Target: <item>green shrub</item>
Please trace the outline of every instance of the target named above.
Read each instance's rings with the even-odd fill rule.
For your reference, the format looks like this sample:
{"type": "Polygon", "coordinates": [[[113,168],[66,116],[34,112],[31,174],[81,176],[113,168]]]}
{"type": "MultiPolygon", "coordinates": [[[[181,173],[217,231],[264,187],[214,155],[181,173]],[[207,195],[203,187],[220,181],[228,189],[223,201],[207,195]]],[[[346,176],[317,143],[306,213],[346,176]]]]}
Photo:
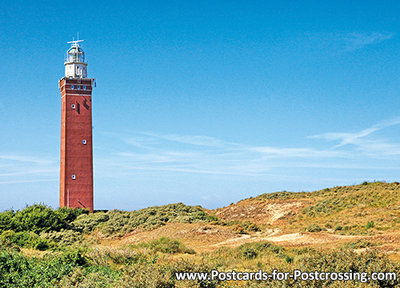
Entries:
{"type": "Polygon", "coordinates": [[[263,199],[267,200],[282,199],[292,199],[304,197],[307,197],[307,193],[303,192],[294,192],[280,191],[282,192],[269,193],[265,193],[260,195],[255,198],[258,199],[263,199]]]}
{"type": "Polygon", "coordinates": [[[41,237],[33,232],[17,232],[10,230],[6,230],[8,231],[4,231],[0,236],[1,241],[7,241],[20,247],[29,248],[34,248],[40,250],[46,250],[49,248],[54,248],[55,244],[52,242],[50,242],[46,239],[41,238],[41,237]]]}
{"type": "Polygon", "coordinates": [[[89,233],[97,229],[106,236],[121,236],[136,229],[149,230],[165,225],[167,223],[184,223],[207,222],[211,222],[215,220],[215,218],[210,216],[199,206],[188,206],[180,203],[161,206],[155,206],[136,211],[129,212],[116,210],[105,212],[99,212],[86,215],[80,215],[72,224],[72,228],[83,233],[89,233]]]}
{"type": "Polygon", "coordinates": [[[12,230],[13,228],[13,223],[14,211],[10,210],[6,210],[8,211],[1,212],[0,215],[0,233],[3,231],[8,230],[12,230]]]}
{"type": "Polygon", "coordinates": [[[287,263],[293,263],[294,258],[287,255],[286,254],[285,261],[287,263]]]}
{"type": "Polygon", "coordinates": [[[78,217],[83,214],[89,214],[89,210],[80,208],[71,208],[61,207],[56,210],[55,211],[55,212],[59,217],[63,223],[64,224],[62,228],[68,228],[70,223],[72,222],[78,217]]]}
{"type": "Polygon", "coordinates": [[[374,221],[369,221],[366,225],[366,229],[369,229],[374,227],[374,221]]]}
{"type": "Polygon", "coordinates": [[[82,242],[83,238],[82,234],[80,232],[71,230],[63,230],[59,231],[41,232],[40,237],[56,243],[60,246],[68,246],[73,244],[74,243],[78,243],[82,242]]]}
{"type": "Polygon", "coordinates": [[[336,225],[338,226],[335,226],[334,231],[339,231],[343,229],[344,228],[340,225],[336,225]]]}
{"type": "Polygon", "coordinates": [[[87,266],[88,264],[88,260],[84,255],[83,251],[79,249],[72,249],[64,252],[63,253],[61,256],[60,261],[63,263],[69,264],[73,266],[87,266]]]}
{"type": "Polygon", "coordinates": [[[165,237],[161,237],[161,238],[145,243],[140,243],[140,244],[136,246],[131,246],[134,247],[144,247],[149,248],[156,252],[160,252],[164,253],[173,254],[180,253],[193,254],[197,253],[192,249],[187,247],[182,243],[177,240],[173,240],[165,237]]]}
{"type": "Polygon", "coordinates": [[[109,216],[105,213],[103,212],[100,212],[96,213],[92,213],[87,215],[83,214],[77,217],[77,218],[72,224],[73,228],[78,231],[85,233],[88,233],[94,230],[100,223],[105,222],[109,220],[109,216]]]}
{"type": "Polygon", "coordinates": [[[322,228],[317,224],[311,224],[306,230],[309,232],[318,232],[322,231],[322,228]]]}
{"type": "Polygon", "coordinates": [[[72,221],[82,214],[89,213],[89,211],[84,209],[76,208],[71,209],[63,207],[56,210],[42,204],[34,204],[36,205],[28,206],[22,210],[15,212],[11,210],[0,213],[0,232],[8,230],[12,230],[16,232],[26,232],[30,231],[38,234],[42,232],[60,231],[62,229],[71,229],[70,225],[72,221]]]}
{"type": "Polygon", "coordinates": [[[248,234],[248,233],[261,231],[260,227],[255,224],[256,223],[246,222],[241,222],[235,221],[228,224],[233,225],[232,230],[237,233],[240,234],[248,234]]]}
{"type": "Polygon", "coordinates": [[[249,247],[245,247],[247,248],[244,248],[242,252],[242,256],[247,259],[253,259],[257,257],[258,255],[257,251],[254,249],[249,247]]]}
{"type": "Polygon", "coordinates": [[[12,220],[13,230],[18,231],[31,231],[37,233],[53,230],[57,231],[61,229],[65,224],[57,213],[56,213],[50,208],[44,205],[40,204],[34,204],[36,205],[29,206],[22,210],[16,212],[12,220]]]}
{"type": "Polygon", "coordinates": [[[10,252],[6,250],[0,250],[0,287],[58,287],[57,283],[65,276],[71,273],[75,264],[71,262],[68,263],[58,256],[46,255],[42,258],[29,258],[25,257],[21,254],[14,252],[10,252]]]}
{"type": "Polygon", "coordinates": [[[212,222],[217,222],[219,221],[218,217],[212,214],[208,215],[207,216],[207,221],[212,222]]]}
{"type": "Polygon", "coordinates": [[[48,249],[49,247],[48,241],[44,239],[38,239],[35,244],[34,247],[35,249],[43,251],[48,249]]]}

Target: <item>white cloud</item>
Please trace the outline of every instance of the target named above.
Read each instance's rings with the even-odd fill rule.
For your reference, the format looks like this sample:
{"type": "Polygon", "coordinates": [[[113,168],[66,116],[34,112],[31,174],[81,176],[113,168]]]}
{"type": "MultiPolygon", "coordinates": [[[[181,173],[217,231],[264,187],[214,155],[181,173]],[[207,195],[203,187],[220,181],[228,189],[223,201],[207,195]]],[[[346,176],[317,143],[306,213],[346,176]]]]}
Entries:
{"type": "Polygon", "coordinates": [[[346,52],[350,52],[358,50],[363,48],[368,45],[372,45],[380,43],[393,37],[393,33],[375,33],[377,32],[369,33],[362,33],[355,32],[351,33],[348,33],[344,35],[338,37],[338,39],[344,42],[344,51],[346,52]]]}
{"type": "Polygon", "coordinates": [[[391,39],[394,37],[394,34],[389,32],[368,32],[370,33],[362,32],[337,32],[333,33],[310,33],[306,35],[308,40],[311,45],[310,49],[318,48],[327,51],[335,51],[340,53],[344,53],[353,52],[364,48],[368,46],[375,45],[391,39]]]}
{"type": "Polygon", "coordinates": [[[366,154],[378,156],[391,155],[400,155],[400,143],[389,143],[384,139],[373,137],[375,132],[394,126],[400,125],[400,118],[395,118],[389,120],[383,121],[374,125],[370,127],[357,132],[349,133],[325,133],[318,135],[310,136],[310,138],[320,139],[324,139],[330,141],[338,141],[339,143],[334,146],[334,149],[342,147],[348,145],[354,146],[357,150],[362,152],[366,154]]]}
{"type": "Polygon", "coordinates": [[[0,154],[0,160],[4,160],[3,161],[7,160],[21,162],[34,163],[39,164],[43,164],[43,165],[47,164],[51,164],[53,161],[43,158],[36,157],[27,155],[22,155],[8,154],[10,155],[4,154],[0,154]]]}
{"type": "Polygon", "coordinates": [[[222,147],[226,145],[227,143],[216,138],[207,136],[190,135],[186,135],[166,134],[167,135],[152,133],[143,133],[143,134],[148,136],[179,143],[199,146],[214,147],[222,147]]]}
{"type": "MultiPolygon", "coordinates": [[[[160,134],[146,132],[131,136],[121,135],[120,139],[129,139],[124,142],[131,145],[103,159],[97,159],[96,163],[106,167],[108,175],[121,173],[151,173],[155,171],[224,175],[264,176],[270,175],[279,169],[290,168],[299,169],[303,168],[362,169],[373,169],[386,166],[381,163],[367,163],[364,159],[376,159],[382,156],[393,156],[400,155],[400,143],[388,143],[383,140],[372,136],[378,131],[392,126],[400,124],[400,118],[382,122],[357,132],[326,133],[308,137],[315,140],[322,139],[334,142],[331,147],[325,149],[317,148],[320,143],[307,147],[278,147],[263,145],[257,146],[231,142],[213,137],[194,135],[160,134]]],[[[391,166],[397,169],[393,162],[391,166]]]]}
{"type": "Polygon", "coordinates": [[[343,152],[328,150],[320,150],[309,148],[282,148],[263,146],[258,147],[250,147],[249,150],[251,151],[258,152],[267,157],[291,158],[301,158],[330,157],[334,157],[343,156],[343,152]]]}
{"type": "MultiPolygon", "coordinates": [[[[302,168],[341,169],[386,169],[386,163],[390,169],[398,169],[395,159],[400,157],[400,143],[390,142],[377,136],[377,132],[400,124],[400,118],[395,118],[352,133],[348,132],[325,133],[308,137],[317,141],[306,147],[278,147],[270,145],[251,145],[226,141],[214,137],[194,135],[188,135],[147,133],[139,133],[131,135],[111,133],[107,135],[116,141],[124,141],[125,145],[113,145],[109,148],[104,146],[95,154],[96,176],[118,178],[134,175],[149,175],[153,177],[159,173],[180,173],[266,177],[274,177],[286,169],[292,169],[292,172],[302,168]],[[319,140],[325,140],[333,144],[326,149],[316,148],[321,144],[319,140]],[[371,160],[385,157],[393,162],[374,162],[371,160]]],[[[58,162],[53,159],[34,156],[0,153],[0,184],[35,182],[58,181],[58,162]]]]}
{"type": "Polygon", "coordinates": [[[56,161],[52,160],[48,158],[38,157],[26,155],[8,154],[2,153],[4,154],[0,154],[0,184],[9,184],[24,183],[43,182],[56,181],[58,180],[57,176],[59,172],[56,161]]]}

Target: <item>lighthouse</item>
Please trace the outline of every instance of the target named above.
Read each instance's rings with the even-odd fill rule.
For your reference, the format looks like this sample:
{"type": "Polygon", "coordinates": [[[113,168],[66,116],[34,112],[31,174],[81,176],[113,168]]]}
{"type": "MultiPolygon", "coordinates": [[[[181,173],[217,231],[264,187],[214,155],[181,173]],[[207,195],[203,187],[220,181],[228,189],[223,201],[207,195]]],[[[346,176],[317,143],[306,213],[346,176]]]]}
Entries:
{"type": "Polygon", "coordinates": [[[71,45],[66,54],[65,65],[65,76],[59,80],[59,87],[61,94],[61,136],[60,181],[60,207],[76,207],[88,209],[92,212],[94,207],[93,200],[93,165],[92,120],[92,104],[91,97],[93,86],[95,79],[87,78],[87,63],[85,59],[85,54],[80,44],[83,40],[67,42],[71,45]]]}

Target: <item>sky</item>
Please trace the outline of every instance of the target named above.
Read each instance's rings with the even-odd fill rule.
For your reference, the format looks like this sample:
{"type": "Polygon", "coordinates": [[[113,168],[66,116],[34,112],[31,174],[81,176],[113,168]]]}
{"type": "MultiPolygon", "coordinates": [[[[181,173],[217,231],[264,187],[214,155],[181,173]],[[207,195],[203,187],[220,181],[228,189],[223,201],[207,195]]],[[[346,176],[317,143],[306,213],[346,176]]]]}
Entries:
{"type": "Polygon", "coordinates": [[[0,210],[19,209],[37,202],[57,208],[59,199],[59,176],[61,99],[57,84],[64,74],[64,58],[70,42],[79,33],[88,63],[88,76],[96,79],[97,85],[93,93],[93,118],[95,209],[135,210],[151,206],[181,202],[213,209],[259,194],[280,191],[312,191],[335,186],[359,184],[364,181],[400,181],[400,22],[398,1],[220,1],[82,1],[72,3],[63,1],[0,1],[0,33],[1,53],[0,78],[0,210]]]}

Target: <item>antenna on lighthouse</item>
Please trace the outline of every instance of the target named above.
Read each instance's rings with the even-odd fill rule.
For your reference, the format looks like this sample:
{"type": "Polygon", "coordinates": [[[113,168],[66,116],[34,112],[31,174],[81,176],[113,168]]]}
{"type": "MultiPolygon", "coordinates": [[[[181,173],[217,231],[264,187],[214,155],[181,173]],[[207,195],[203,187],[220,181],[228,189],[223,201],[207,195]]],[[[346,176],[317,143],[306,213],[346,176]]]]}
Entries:
{"type": "Polygon", "coordinates": [[[70,41],[66,43],[72,43],[70,44],[76,45],[80,42],[83,42],[85,40],[72,40],[74,41],[70,41]]]}

